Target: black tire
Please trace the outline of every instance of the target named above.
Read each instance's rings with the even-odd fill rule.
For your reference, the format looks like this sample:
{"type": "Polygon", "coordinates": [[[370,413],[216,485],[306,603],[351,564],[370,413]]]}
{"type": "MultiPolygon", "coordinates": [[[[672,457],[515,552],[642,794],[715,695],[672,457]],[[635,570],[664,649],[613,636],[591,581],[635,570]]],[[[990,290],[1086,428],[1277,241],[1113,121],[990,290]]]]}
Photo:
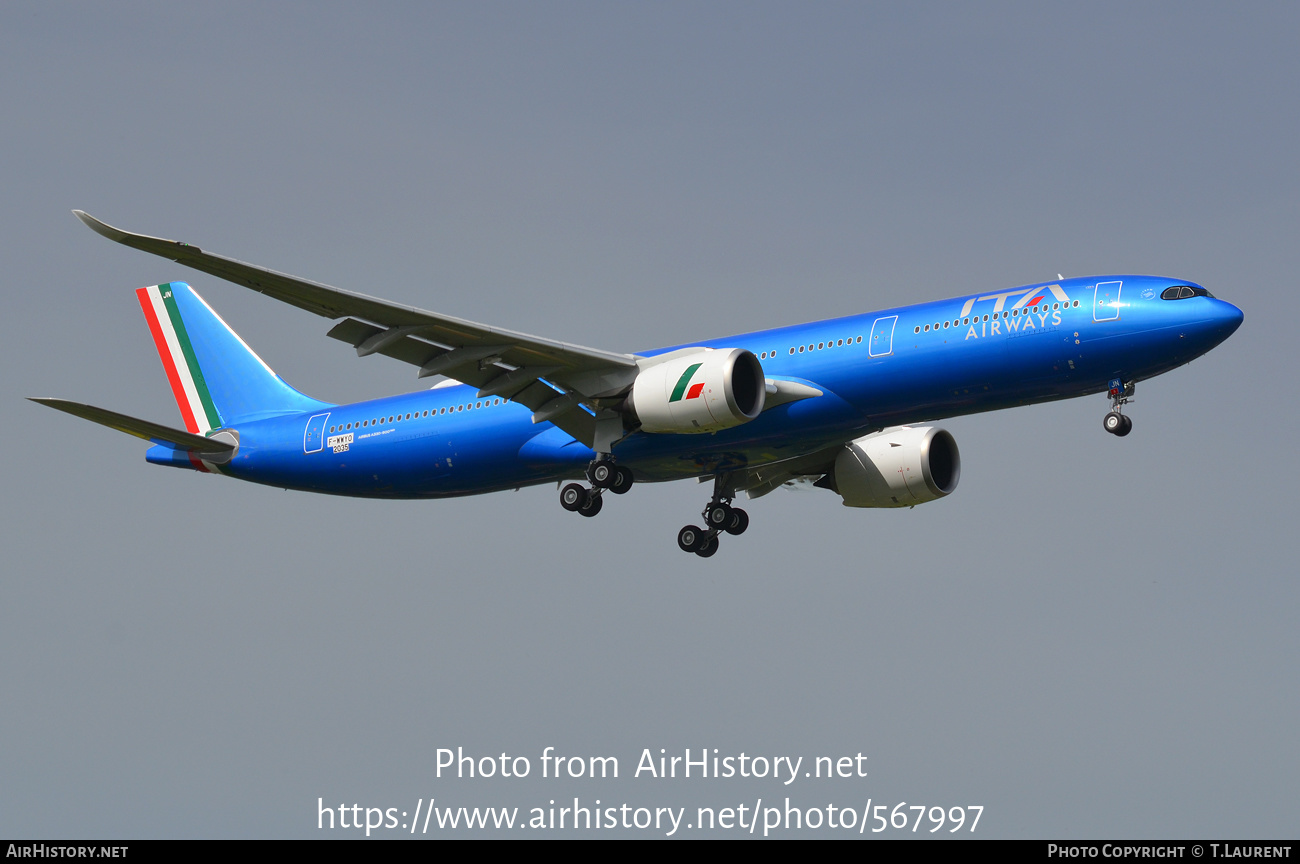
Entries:
{"type": "Polygon", "coordinates": [[[690,553],[696,552],[700,547],[706,535],[704,529],[689,525],[682,528],[679,532],[677,539],[679,547],[684,551],[690,553]]]}
{"type": "Polygon", "coordinates": [[[732,508],[724,503],[716,503],[709,506],[706,511],[706,521],[711,528],[723,529],[732,522],[732,508]]]}
{"type": "Polygon", "coordinates": [[[634,479],[632,471],[628,468],[624,466],[618,466],[615,475],[615,479],[609,488],[611,492],[621,495],[629,491],[633,485],[634,479]]]}
{"type": "Polygon", "coordinates": [[[610,488],[617,476],[617,467],[608,460],[599,460],[591,465],[589,477],[594,487],[602,489],[610,488]]]}
{"type": "Polygon", "coordinates": [[[736,536],[743,534],[749,525],[749,518],[745,510],[738,508],[731,508],[732,517],[731,520],[725,529],[727,533],[736,536]]]}
{"type": "Polygon", "coordinates": [[[603,501],[602,496],[593,492],[588,492],[586,500],[584,504],[578,511],[583,517],[593,517],[599,513],[603,505],[603,501]]]}
{"type": "Polygon", "coordinates": [[[576,483],[572,483],[564,486],[560,493],[560,501],[563,508],[568,511],[573,512],[578,512],[585,502],[588,494],[587,490],[580,484],[576,483]]]}
{"type": "Polygon", "coordinates": [[[1121,428],[1114,433],[1117,437],[1125,437],[1132,431],[1133,423],[1132,418],[1125,416],[1122,417],[1123,422],[1121,428]]]}
{"type": "Polygon", "coordinates": [[[710,557],[717,552],[720,544],[717,536],[715,534],[702,544],[695,552],[699,557],[706,558],[710,557]]]}
{"type": "Polygon", "coordinates": [[[1119,435],[1123,434],[1120,430],[1124,429],[1124,423],[1125,419],[1123,415],[1113,411],[1106,414],[1103,421],[1103,425],[1106,431],[1112,434],[1119,435]]]}

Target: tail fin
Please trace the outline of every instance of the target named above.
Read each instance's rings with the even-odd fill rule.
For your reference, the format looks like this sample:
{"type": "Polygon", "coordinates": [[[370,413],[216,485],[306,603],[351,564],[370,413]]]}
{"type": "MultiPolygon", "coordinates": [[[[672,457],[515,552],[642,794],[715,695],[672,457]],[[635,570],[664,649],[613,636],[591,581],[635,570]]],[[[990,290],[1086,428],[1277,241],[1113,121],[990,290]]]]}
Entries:
{"type": "Polygon", "coordinates": [[[175,282],[138,289],[137,295],[188,431],[201,436],[216,428],[277,415],[313,411],[328,405],[294,390],[272,371],[186,282],[175,282]]]}

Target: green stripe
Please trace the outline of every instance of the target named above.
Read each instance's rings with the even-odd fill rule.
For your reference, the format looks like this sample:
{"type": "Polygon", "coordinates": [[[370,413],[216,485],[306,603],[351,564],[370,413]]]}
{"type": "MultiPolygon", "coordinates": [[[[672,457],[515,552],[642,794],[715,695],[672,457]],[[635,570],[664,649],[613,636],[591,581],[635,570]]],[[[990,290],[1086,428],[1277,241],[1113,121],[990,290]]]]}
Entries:
{"type": "Polygon", "coordinates": [[[669,402],[675,402],[680,400],[689,383],[691,378],[694,374],[703,364],[699,363],[689,366],[680,378],[672,392],[669,402]]]}
{"type": "Polygon", "coordinates": [[[189,369],[209,425],[213,429],[220,428],[222,423],[207,386],[177,305],[169,282],[158,287],[189,369]]]}

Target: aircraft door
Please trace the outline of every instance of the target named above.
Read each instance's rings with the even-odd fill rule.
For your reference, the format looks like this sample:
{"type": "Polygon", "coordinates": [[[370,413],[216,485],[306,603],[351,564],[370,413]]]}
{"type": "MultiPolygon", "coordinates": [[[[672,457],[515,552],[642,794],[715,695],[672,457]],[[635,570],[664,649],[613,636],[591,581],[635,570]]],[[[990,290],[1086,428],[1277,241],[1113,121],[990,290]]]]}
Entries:
{"type": "Polygon", "coordinates": [[[304,431],[303,447],[304,453],[313,453],[320,452],[324,446],[325,436],[324,429],[330,413],[313,415],[309,420],[304,431]]]}
{"type": "Polygon", "coordinates": [[[869,345],[869,356],[874,357],[892,354],[892,339],[898,316],[889,316],[876,319],[873,325],[869,345]]]}
{"type": "Polygon", "coordinates": [[[1095,288],[1094,303],[1094,321],[1100,321],[1115,320],[1119,318],[1120,310],[1120,297],[1122,282],[1118,281],[1098,283],[1095,288]]]}

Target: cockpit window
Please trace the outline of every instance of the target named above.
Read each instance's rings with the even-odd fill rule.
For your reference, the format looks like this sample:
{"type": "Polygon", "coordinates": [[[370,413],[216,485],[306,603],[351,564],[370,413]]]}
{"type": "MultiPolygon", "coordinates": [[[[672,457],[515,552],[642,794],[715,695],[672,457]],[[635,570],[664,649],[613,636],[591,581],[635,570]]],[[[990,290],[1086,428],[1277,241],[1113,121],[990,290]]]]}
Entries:
{"type": "Polygon", "coordinates": [[[1210,297],[1214,296],[1205,289],[1198,286],[1180,285],[1182,286],[1172,286],[1164,290],[1161,295],[1162,299],[1169,300],[1185,299],[1197,296],[1210,297]]]}

